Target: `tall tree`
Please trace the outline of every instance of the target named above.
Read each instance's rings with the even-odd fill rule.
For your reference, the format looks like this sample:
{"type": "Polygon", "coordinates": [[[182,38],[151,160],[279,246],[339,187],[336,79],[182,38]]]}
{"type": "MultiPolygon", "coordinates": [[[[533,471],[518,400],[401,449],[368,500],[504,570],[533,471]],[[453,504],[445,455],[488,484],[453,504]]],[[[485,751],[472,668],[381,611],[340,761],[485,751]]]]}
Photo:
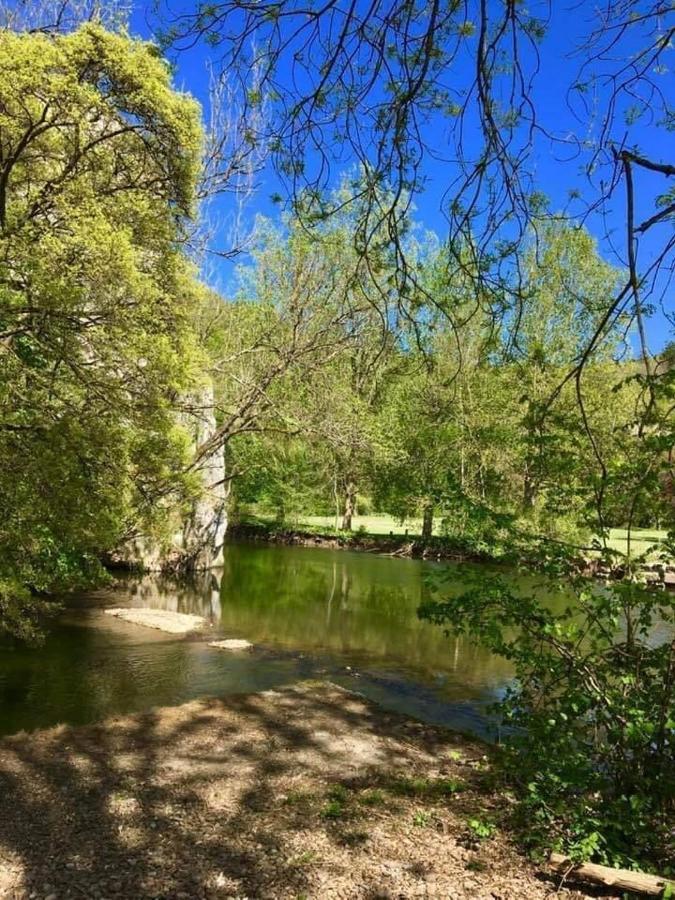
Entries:
{"type": "MultiPolygon", "coordinates": [[[[521,319],[513,353],[518,371],[526,430],[523,436],[523,507],[526,511],[534,508],[546,474],[546,463],[565,456],[564,448],[555,440],[568,428],[572,434],[584,424],[570,410],[570,405],[584,400],[568,390],[561,392],[560,403],[553,403],[557,389],[567,374],[583,357],[604,315],[607,299],[615,294],[619,280],[619,272],[607,264],[598,254],[596,242],[584,227],[572,227],[562,220],[553,219],[543,227],[536,241],[532,241],[523,258],[523,304],[520,314],[521,319]]],[[[592,355],[592,364],[612,358],[627,337],[625,330],[630,323],[619,318],[601,342],[596,342],[592,355]]],[[[561,474],[549,472],[549,481],[555,482],[561,474]]]]}
{"type": "Polygon", "coordinates": [[[307,396],[320,371],[334,362],[352,340],[351,325],[365,307],[365,302],[355,297],[349,286],[350,269],[341,263],[345,248],[343,236],[329,233],[321,244],[314,244],[293,221],[286,236],[261,221],[252,265],[241,269],[239,291],[233,300],[227,301],[212,294],[203,308],[199,329],[208,352],[215,391],[217,429],[206,444],[198,449],[197,460],[217,446],[227,447],[236,473],[236,443],[250,434],[267,433],[279,437],[299,431],[299,421],[307,421],[307,396]]]}
{"type": "Polygon", "coordinates": [[[172,90],[169,70],[154,47],[88,24],[68,36],[0,32],[0,455],[0,499],[4,512],[0,538],[0,621],[13,628],[30,604],[21,586],[44,590],[66,585],[95,566],[97,554],[157,515],[156,488],[174,476],[178,485],[188,447],[172,413],[173,398],[189,384],[192,341],[188,320],[192,298],[191,275],[180,249],[182,222],[190,215],[200,152],[199,112],[195,101],[172,90]]]}

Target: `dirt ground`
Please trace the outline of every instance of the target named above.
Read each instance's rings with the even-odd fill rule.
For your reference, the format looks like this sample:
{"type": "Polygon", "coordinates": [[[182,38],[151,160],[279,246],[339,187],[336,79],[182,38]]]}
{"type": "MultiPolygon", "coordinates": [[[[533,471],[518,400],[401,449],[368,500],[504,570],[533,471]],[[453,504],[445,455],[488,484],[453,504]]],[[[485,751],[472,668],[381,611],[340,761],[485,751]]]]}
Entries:
{"type": "MultiPolygon", "coordinates": [[[[364,700],[332,685],[311,683],[286,690],[218,700],[208,699],[107,721],[84,728],[62,727],[0,740],[0,898],[60,900],[67,898],[292,898],[375,900],[379,898],[472,898],[476,900],[535,900],[556,895],[558,881],[548,879],[515,850],[498,826],[494,835],[477,840],[469,822],[499,822],[505,802],[485,791],[486,748],[463,737],[382,712],[364,700]]],[[[564,887],[557,897],[582,898],[588,895],[564,887]]]]}

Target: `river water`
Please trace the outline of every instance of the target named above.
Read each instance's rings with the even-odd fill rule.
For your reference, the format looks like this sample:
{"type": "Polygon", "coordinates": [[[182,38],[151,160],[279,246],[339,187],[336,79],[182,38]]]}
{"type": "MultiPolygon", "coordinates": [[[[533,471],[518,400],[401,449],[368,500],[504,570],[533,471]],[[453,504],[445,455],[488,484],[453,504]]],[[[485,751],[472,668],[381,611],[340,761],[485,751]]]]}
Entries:
{"type": "Polygon", "coordinates": [[[460,590],[465,577],[459,566],[389,558],[363,553],[294,547],[228,545],[225,568],[181,585],[155,576],[127,580],[122,586],[79,596],[49,625],[45,643],[36,649],[5,641],[0,646],[0,734],[62,723],[79,724],[159,705],[174,705],[199,696],[242,693],[278,687],[311,678],[327,679],[362,693],[386,708],[405,712],[421,720],[483,735],[488,731],[485,707],[500,695],[511,678],[507,664],[463,639],[448,639],[440,628],[417,618],[418,604],[436,591],[460,590]],[[206,631],[185,636],[169,635],[103,615],[102,607],[129,604],[205,615],[210,624],[206,631]],[[210,649],[207,641],[224,637],[245,638],[255,645],[250,652],[234,653],[210,649]]]}

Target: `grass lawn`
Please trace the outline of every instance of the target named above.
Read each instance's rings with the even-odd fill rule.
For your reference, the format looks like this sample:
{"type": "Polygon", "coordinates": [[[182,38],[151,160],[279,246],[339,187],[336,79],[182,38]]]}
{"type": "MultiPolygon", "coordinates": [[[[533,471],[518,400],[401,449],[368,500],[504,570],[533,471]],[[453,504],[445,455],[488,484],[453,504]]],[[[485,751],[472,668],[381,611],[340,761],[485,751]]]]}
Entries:
{"type": "MultiPolygon", "coordinates": [[[[370,534],[387,536],[392,532],[396,535],[403,535],[407,532],[411,537],[420,536],[422,527],[422,518],[407,519],[403,525],[396,519],[387,515],[377,515],[361,516],[357,515],[353,517],[352,525],[354,532],[362,528],[370,534]]],[[[298,526],[334,528],[335,524],[335,516],[301,516],[298,520],[298,526]]],[[[437,533],[436,527],[433,533],[437,533]]]]}
{"type": "MultiPolygon", "coordinates": [[[[398,535],[408,534],[412,538],[417,537],[421,534],[422,522],[421,518],[410,518],[402,524],[396,519],[386,514],[373,514],[375,515],[353,516],[353,530],[356,531],[362,528],[371,535],[387,536],[391,533],[398,535]]],[[[665,539],[667,535],[667,531],[655,529],[634,529],[632,535],[631,546],[633,554],[641,554],[647,551],[650,546],[665,539]]],[[[289,520],[288,527],[311,528],[335,528],[335,516],[300,516],[294,520],[289,520]]],[[[625,529],[615,528],[610,530],[608,544],[612,548],[625,554],[627,547],[627,533],[625,529]]],[[[434,534],[438,534],[439,517],[435,523],[434,534]]],[[[258,517],[265,521],[267,517],[258,517]]]]}
{"type": "MultiPolygon", "coordinates": [[[[651,529],[636,529],[632,531],[631,540],[631,550],[633,554],[641,554],[646,552],[650,546],[665,540],[667,532],[663,530],[651,529]]],[[[623,553],[627,552],[627,534],[626,529],[610,529],[608,543],[610,547],[623,553]]],[[[653,551],[651,556],[657,556],[653,551]]]]}
{"type": "MultiPolygon", "coordinates": [[[[370,515],[368,516],[354,516],[353,521],[353,530],[355,531],[362,527],[370,534],[377,535],[388,535],[392,532],[397,535],[403,535],[407,532],[411,537],[420,536],[423,521],[419,518],[407,519],[403,525],[396,519],[387,515],[370,515]]],[[[640,554],[646,552],[649,547],[665,539],[667,535],[666,530],[648,529],[634,529],[631,538],[631,546],[633,554],[640,554]]],[[[301,516],[298,520],[298,525],[310,528],[315,527],[323,527],[332,528],[335,524],[335,517],[307,516],[301,516]]],[[[610,535],[608,540],[609,546],[625,554],[627,547],[627,533],[625,529],[616,528],[610,530],[610,535]]],[[[438,535],[438,528],[434,527],[434,533],[438,535]]]]}

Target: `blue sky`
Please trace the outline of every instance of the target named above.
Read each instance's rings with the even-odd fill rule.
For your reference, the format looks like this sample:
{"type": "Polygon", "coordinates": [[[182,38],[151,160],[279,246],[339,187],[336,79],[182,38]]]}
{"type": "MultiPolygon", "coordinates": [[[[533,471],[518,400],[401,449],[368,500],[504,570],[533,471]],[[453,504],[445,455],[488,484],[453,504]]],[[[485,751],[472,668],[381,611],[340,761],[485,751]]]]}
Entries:
{"type": "MultiPolygon", "coordinates": [[[[560,137],[572,132],[593,139],[599,126],[588,117],[575,117],[568,104],[568,89],[585,57],[575,52],[590,27],[596,7],[594,0],[575,2],[554,2],[546,35],[540,49],[542,63],[533,96],[540,122],[546,130],[560,137]]],[[[574,205],[569,206],[569,190],[577,188],[588,197],[588,185],[582,169],[583,159],[574,159],[542,136],[533,155],[537,185],[550,199],[550,210],[558,211],[565,207],[576,212],[574,205]]],[[[416,217],[421,226],[444,236],[445,226],[439,200],[451,177],[450,164],[427,157],[423,165],[428,188],[416,198],[416,217]]],[[[601,216],[590,217],[586,224],[597,238],[603,255],[616,265],[625,255],[625,194],[621,187],[601,216]]],[[[214,51],[203,43],[176,56],[176,85],[197,97],[204,107],[208,107],[208,63],[214,51]]],[[[641,151],[655,160],[665,161],[673,148],[672,134],[643,118],[624,128],[628,143],[639,145],[641,151]]],[[[659,302],[647,328],[652,349],[657,350],[675,336],[667,315],[673,316],[675,306],[670,288],[663,298],[659,297],[665,285],[663,280],[654,296],[659,302]]],[[[637,215],[640,220],[654,214],[654,194],[667,189],[663,177],[636,174],[637,215]]],[[[261,177],[259,188],[248,207],[248,216],[260,213],[274,217],[279,216],[279,209],[269,198],[280,189],[274,173],[268,170],[261,177]]],[[[672,222],[657,227],[644,239],[640,248],[640,261],[645,264],[672,232],[672,222]]],[[[146,38],[152,36],[147,4],[135,3],[131,22],[132,33],[146,38]]],[[[440,119],[428,122],[428,135],[439,150],[448,145],[449,122],[440,119]]],[[[217,287],[223,289],[231,278],[233,263],[224,261],[214,264],[210,277],[217,287]]],[[[457,62],[456,76],[460,83],[470,78],[472,64],[471,40],[467,41],[467,53],[457,62]]],[[[644,34],[618,48],[616,64],[640,47],[644,34]]],[[[661,91],[670,91],[670,103],[674,104],[672,72],[658,74],[661,91]]],[[[600,86],[593,98],[600,108],[607,97],[600,86]]],[[[334,169],[335,181],[350,162],[343,159],[334,169]]],[[[194,8],[190,0],[181,0],[172,8],[194,8]]],[[[227,200],[222,200],[222,212],[226,212],[227,200]]]]}

